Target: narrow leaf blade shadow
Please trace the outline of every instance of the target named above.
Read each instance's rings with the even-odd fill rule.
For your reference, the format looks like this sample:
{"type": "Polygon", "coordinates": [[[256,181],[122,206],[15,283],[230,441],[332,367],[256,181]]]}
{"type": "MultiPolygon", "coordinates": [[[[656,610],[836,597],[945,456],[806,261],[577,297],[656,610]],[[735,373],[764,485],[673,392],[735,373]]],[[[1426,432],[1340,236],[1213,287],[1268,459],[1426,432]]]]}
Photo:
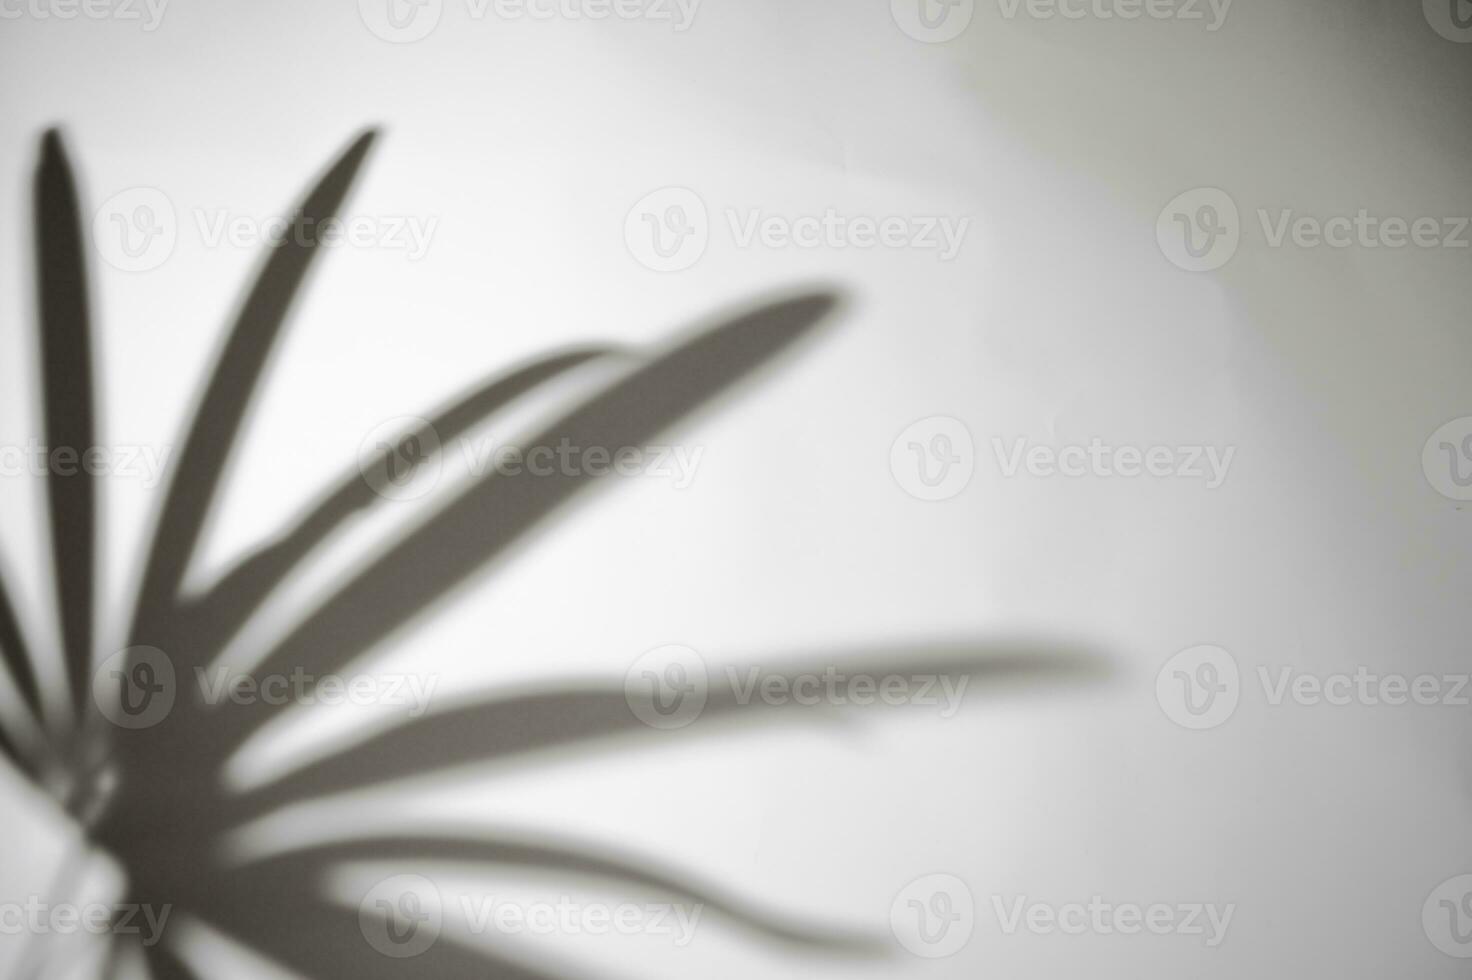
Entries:
{"type": "MultiPolygon", "coordinates": [[[[780,711],[756,701],[744,701],[738,683],[714,675],[702,715],[688,729],[662,734],[648,727],[632,710],[624,685],[602,681],[491,700],[430,714],[379,733],[241,796],[228,810],[231,817],[242,822],[312,798],[378,786],[401,779],[431,775],[462,766],[502,762],[524,755],[622,735],[675,735],[698,738],[715,721],[743,722],[772,721],[780,711]]],[[[974,677],[993,690],[1007,683],[1078,682],[1104,677],[1108,669],[1102,658],[1075,645],[1020,643],[901,645],[870,651],[834,650],[771,658],[787,666],[768,674],[792,679],[836,665],[849,674],[955,675],[974,677]]]]}
{"type": "MultiPolygon", "coordinates": [[[[593,480],[585,473],[554,472],[537,478],[523,472],[517,476],[490,475],[474,485],[375,560],[328,599],[276,647],[255,670],[261,675],[287,672],[299,667],[318,677],[333,672],[421,612],[542,521],[593,480]]],[[[828,315],[838,301],[832,293],[813,293],[766,305],[706,330],[603,390],[529,441],[532,446],[558,445],[564,438],[574,445],[613,447],[636,445],[662,431],[793,344],[828,315]]],[[[211,719],[210,735],[226,753],[272,716],[274,708],[259,703],[248,706],[228,705],[211,719]]]]}
{"type": "MultiPolygon", "coordinates": [[[[356,469],[344,476],[316,507],[276,541],[243,560],[203,597],[185,603],[180,611],[190,624],[188,632],[197,649],[213,651],[220,648],[289,573],[351,516],[382,502],[363,473],[356,469]]],[[[427,419],[441,444],[448,443],[534,387],[597,358],[615,353],[617,349],[605,346],[574,350],[543,357],[477,388],[441,412],[427,419]]],[[[373,465],[384,471],[389,466],[389,453],[382,454],[373,465]]]]}
{"type": "Polygon", "coordinates": [[[311,980],[400,980],[407,975],[445,980],[567,980],[572,972],[550,973],[517,964],[482,949],[470,948],[449,935],[440,935],[427,950],[411,959],[393,959],[374,949],[365,939],[358,911],[338,906],[319,896],[322,882],[295,869],[288,869],[285,876],[262,877],[240,872],[222,875],[224,886],[214,899],[204,898],[199,915],[215,929],[240,941],[272,961],[311,980]]]}
{"type": "Polygon", "coordinates": [[[563,872],[584,879],[594,878],[658,892],[664,901],[679,901],[709,909],[772,941],[795,946],[816,947],[858,955],[874,955],[886,947],[871,936],[798,921],[787,922],[715,887],[695,880],[686,872],[662,868],[646,856],[618,855],[602,844],[602,854],[581,843],[497,832],[475,836],[459,833],[432,836],[408,835],[362,838],[273,856],[255,867],[264,875],[281,874],[284,866],[300,864],[308,873],[322,874],[335,865],[351,862],[448,862],[522,867],[540,871],[563,872]]]}
{"type": "Polygon", "coordinates": [[[134,621],[135,643],[158,645],[167,632],[178,589],[195,549],[243,420],[277,338],[319,249],[315,229],[338,213],[376,136],[371,130],[355,140],[311,192],[293,217],[292,230],[273,248],[241,310],[190,425],[167,492],[144,575],[134,621]]]}
{"type": "MultiPolygon", "coordinates": [[[[35,224],[43,393],[47,443],[51,452],[68,451],[79,456],[95,446],[94,385],[84,238],[74,176],[57,130],[50,130],[44,138],[35,189],[35,224]]],[[[89,691],[92,652],[96,521],[94,480],[85,466],[76,465],[72,473],[61,474],[59,465],[51,465],[47,474],[53,567],[67,680],[74,708],[80,708],[89,691]]]]}
{"type": "Polygon", "coordinates": [[[36,720],[41,720],[42,710],[39,685],[35,674],[32,651],[21,629],[5,576],[0,570],[0,656],[12,682],[36,720]]]}

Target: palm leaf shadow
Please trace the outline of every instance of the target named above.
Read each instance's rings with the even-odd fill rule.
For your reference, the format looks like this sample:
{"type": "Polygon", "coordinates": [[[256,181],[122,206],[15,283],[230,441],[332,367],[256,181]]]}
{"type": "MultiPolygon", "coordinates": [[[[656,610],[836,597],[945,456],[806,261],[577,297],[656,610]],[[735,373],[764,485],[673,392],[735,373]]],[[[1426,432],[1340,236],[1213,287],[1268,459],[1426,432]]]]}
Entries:
{"type": "MultiPolygon", "coordinates": [[[[70,448],[76,454],[95,444],[91,334],[82,226],[76,191],[57,131],[52,130],[43,139],[42,160],[36,178],[36,216],[35,224],[44,406],[48,446],[70,448]]],[[[96,512],[94,479],[84,466],[64,475],[53,465],[47,475],[53,565],[67,678],[74,707],[81,707],[90,684],[93,623],[96,512]]]]}
{"type": "MultiPolygon", "coordinates": [[[[528,692],[501,693],[372,735],[262,787],[231,793],[220,776],[227,761],[280,712],[264,704],[214,709],[184,700],[155,727],[130,732],[78,717],[75,726],[106,738],[106,767],[85,754],[96,747],[68,732],[51,748],[85,781],[107,773],[106,806],[68,806],[125,869],[134,903],[173,906],[283,965],[313,978],[402,976],[405,965],[365,946],[356,915],[322,896],[322,877],[340,864],[369,858],[521,866],[607,880],[695,899],[767,941],[871,953],[866,937],[784,917],[682,872],[585,844],[472,832],[363,838],[238,865],[223,857],[222,841],[240,824],[325,795],[385,785],[467,764],[526,757],[653,731],[637,720],[622,686],[592,678],[528,692]]],[[[347,520],[377,502],[363,474],[352,474],[327,490],[304,516],[242,560],[200,596],[186,596],[182,587],[268,359],[317,255],[313,235],[289,234],[273,247],[245,298],[188,428],[141,573],[128,643],[160,647],[183,668],[209,663],[282,582],[347,520]]],[[[523,542],[598,481],[554,470],[551,476],[491,474],[474,482],[367,562],[266,652],[254,672],[328,674],[349,666],[385,638],[409,625],[513,546],[523,542]]],[[[634,446],[664,432],[787,354],[835,312],[837,293],[818,291],[773,300],[703,325],[667,348],[632,353],[635,365],[548,424],[531,445],[634,446]]],[[[94,435],[91,341],[75,179],[54,130],[46,135],[36,185],[38,272],[48,432],[53,445],[91,446],[94,435]]],[[[95,490],[90,479],[48,481],[64,667],[73,703],[83,707],[90,684],[95,547],[95,490]]],[[[1100,661],[1087,651],[964,643],[848,652],[841,661],[859,670],[951,671],[998,683],[1075,680],[1097,675],[1100,661]]],[[[461,433],[541,384],[596,358],[621,354],[604,344],[549,355],[477,387],[432,416],[431,425],[448,437],[461,433]]],[[[570,968],[531,968],[449,937],[413,962],[413,973],[441,977],[543,977],[574,975],[570,968]]],[[[356,139],[302,201],[291,227],[308,230],[339,213],[374,139],[372,131],[356,139]]],[[[42,710],[33,657],[0,580],[0,663],[31,712],[42,710]]],[[[772,717],[716,684],[705,712],[711,722],[750,723],[772,717]]],[[[198,975],[172,947],[142,950],[157,978],[198,975]]],[[[841,657],[832,649],[786,657],[789,676],[841,657]]],[[[0,731],[0,749],[29,772],[35,767],[0,731]]]]}

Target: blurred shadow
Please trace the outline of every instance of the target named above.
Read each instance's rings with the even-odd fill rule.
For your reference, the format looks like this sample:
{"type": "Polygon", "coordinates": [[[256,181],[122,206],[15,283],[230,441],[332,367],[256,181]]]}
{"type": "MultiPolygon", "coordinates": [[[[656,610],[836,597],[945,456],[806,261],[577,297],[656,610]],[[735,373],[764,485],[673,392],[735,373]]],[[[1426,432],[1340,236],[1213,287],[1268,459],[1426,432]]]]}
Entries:
{"type": "MultiPolygon", "coordinates": [[[[285,711],[262,702],[211,709],[182,698],[162,722],[137,730],[108,726],[93,709],[56,748],[84,791],[63,802],[127,872],[130,902],[173,908],[238,940],[259,955],[307,976],[372,978],[404,975],[405,962],[382,955],[365,942],[358,913],[323,897],[325,874],[351,861],[470,862],[551,870],[696,900],[768,942],[849,953],[874,953],[872,938],[794,920],[673,869],[599,845],[474,831],[345,840],[238,865],[227,860],[221,840],[235,827],[303,801],[472,765],[559,751],[652,731],[637,719],[625,687],[599,678],[495,695],[375,733],[261,787],[236,794],[227,790],[221,769],[242,744],[285,711]]],[[[211,662],[278,587],[350,518],[375,504],[371,471],[389,466],[392,449],[323,492],[317,504],[196,597],[182,595],[183,584],[265,365],[317,255],[312,229],[339,213],[375,137],[370,131],[354,141],[304,198],[287,233],[270,251],[245,298],[187,430],[143,566],[127,644],[161,648],[183,672],[211,662]]],[[[459,435],[539,386],[595,358],[627,357],[631,366],[545,426],[528,445],[639,446],[752,379],[830,319],[840,302],[834,290],[819,290],[773,298],[700,324],[670,346],[626,353],[601,344],[548,355],[478,386],[433,414],[429,424],[445,439],[459,435]]],[[[599,479],[585,471],[481,476],[365,562],[266,652],[252,673],[332,675],[423,614],[510,548],[523,543],[599,479]]],[[[45,137],[35,189],[47,434],[52,446],[93,445],[93,383],[80,217],[72,171],[54,130],[45,137]]],[[[1103,671],[1095,653],[1053,645],[959,642],[763,656],[788,678],[835,664],[850,672],[970,675],[994,685],[1090,680],[1103,671]]],[[[73,703],[85,706],[90,686],[96,502],[91,479],[48,479],[65,670],[73,703]]],[[[412,962],[412,973],[438,977],[543,977],[575,975],[566,965],[529,967],[447,936],[412,962]]],[[[0,650],[26,707],[39,714],[41,699],[31,657],[4,585],[0,580],[0,650]]],[[[699,733],[782,713],[717,682],[710,691],[699,733]]],[[[156,978],[194,977],[199,973],[168,944],[141,949],[156,978]]],[[[0,735],[0,747],[22,766],[28,760],[0,735]]]]}

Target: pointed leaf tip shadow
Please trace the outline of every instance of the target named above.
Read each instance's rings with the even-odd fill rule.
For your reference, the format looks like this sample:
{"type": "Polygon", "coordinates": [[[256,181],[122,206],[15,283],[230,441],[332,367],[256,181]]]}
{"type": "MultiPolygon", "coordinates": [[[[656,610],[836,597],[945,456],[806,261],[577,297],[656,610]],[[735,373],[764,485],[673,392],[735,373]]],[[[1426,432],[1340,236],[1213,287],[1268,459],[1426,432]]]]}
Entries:
{"type": "MultiPolygon", "coordinates": [[[[53,453],[64,449],[79,457],[95,446],[93,359],[84,237],[75,179],[58,130],[45,133],[35,181],[34,211],[43,401],[47,443],[53,453]]],[[[81,706],[90,687],[93,632],[96,516],[94,479],[86,467],[73,463],[65,474],[57,464],[48,468],[47,479],[53,571],[66,676],[74,706],[81,706]]]]}
{"type": "MultiPolygon", "coordinates": [[[[187,631],[196,649],[205,654],[216,652],[297,565],[351,516],[382,501],[363,471],[354,466],[325,496],[324,500],[273,543],[264,546],[233,568],[208,593],[196,600],[186,600],[180,611],[187,620],[187,631]]],[[[594,359],[618,353],[618,348],[604,346],[575,349],[541,357],[476,389],[426,420],[442,447],[534,387],[594,359]]],[[[387,449],[374,463],[381,472],[386,472],[392,451],[387,449]]]]}
{"type": "MultiPolygon", "coordinates": [[[[585,472],[556,469],[548,476],[489,474],[374,559],[289,633],[254,671],[261,676],[303,668],[310,675],[327,676],[410,620],[538,525],[594,479],[585,472]]],[[[610,449],[638,445],[665,430],[766,363],[817,327],[840,303],[836,292],[818,292],[770,303],[702,330],[597,393],[527,441],[527,446],[598,446],[610,449]]],[[[223,705],[197,733],[216,745],[217,758],[223,758],[279,709],[263,703],[223,705]]]]}
{"type": "Polygon", "coordinates": [[[168,619],[246,413],[277,338],[317,254],[316,228],[338,213],[377,135],[370,129],[357,138],[326,173],[295,212],[291,231],[274,245],[245,299],[196,411],[171,478],[144,573],[133,625],[134,642],[157,645],[168,633],[168,619]]]}

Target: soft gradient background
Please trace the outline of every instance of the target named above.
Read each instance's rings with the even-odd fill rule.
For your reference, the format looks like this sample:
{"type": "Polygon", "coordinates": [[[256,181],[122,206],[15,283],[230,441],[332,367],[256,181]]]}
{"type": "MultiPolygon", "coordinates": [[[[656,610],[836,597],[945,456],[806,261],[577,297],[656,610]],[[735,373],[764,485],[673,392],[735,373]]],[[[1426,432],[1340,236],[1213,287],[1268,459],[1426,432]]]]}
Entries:
{"type": "MultiPolygon", "coordinates": [[[[28,193],[42,129],[63,125],[89,210],[134,185],[160,188],[183,216],[197,207],[263,217],[281,212],[362,126],[385,128],[348,210],[438,219],[428,255],[342,247],[321,262],[250,419],[195,580],[206,582],[307,504],[383,420],[426,411],[499,367],[574,341],[653,342],[727,305],[800,284],[838,284],[850,299],[835,328],[678,430],[706,455],[690,490],[652,479],[611,482],[373,654],[382,666],[440,674],[441,697],[563,676],[619,676],[641,652],[667,642],[691,644],[713,661],[774,661],[776,653],[939,637],[1083,638],[1112,652],[1113,680],[1090,688],[973,698],[956,719],[914,708],[709,736],[650,735],[295,813],[264,834],[314,834],[338,824],[452,821],[558,829],[658,855],[778,908],[887,935],[890,901],[915,876],[943,871],[966,879],[981,909],[974,939],[954,958],[857,961],[790,952],[710,920],[685,951],[651,940],[511,941],[516,955],[562,957],[577,975],[688,977],[1461,976],[1465,968],[1426,941],[1420,906],[1442,880],[1472,871],[1472,756],[1466,707],[1268,707],[1256,667],[1465,673],[1472,523],[1422,475],[1422,443],[1446,420],[1472,414],[1472,249],[1268,248],[1255,209],[1413,217],[1472,215],[1472,47],[1435,34],[1417,3],[1236,0],[1219,31],[1201,21],[1010,18],[987,0],[955,41],[925,45],[899,30],[887,2],[704,0],[687,32],[656,22],[472,19],[456,0],[424,41],[390,45],[369,32],[354,2],[172,0],[155,32],[115,20],[6,19],[0,35],[0,443],[38,436],[28,193]],[[1236,445],[1230,479],[1210,492],[1199,481],[1003,478],[990,439],[1115,443],[1236,445]],[[831,206],[848,215],[945,214],[972,219],[963,251],[950,263],[927,251],[737,248],[722,212],[818,213],[831,206]],[[1227,942],[1212,950],[1193,937],[1002,935],[989,898],[1236,903],[1227,942]],[[1234,719],[1208,733],[1182,730],[1155,703],[1155,673],[1174,652],[1207,641],[1230,649],[1250,681],[1234,719]],[[890,442],[911,422],[935,414],[962,418],[977,443],[976,476],[958,498],[930,504],[906,495],[889,471],[890,442]],[[1156,247],[1155,220],[1168,200],[1199,185],[1226,189],[1243,212],[1242,248],[1219,272],[1184,273],[1156,247]],[[663,275],[642,267],[624,245],[624,215],[650,190],[691,187],[711,210],[711,245],[693,268],[663,275]]],[[[142,274],[93,263],[107,444],[173,444],[261,250],[206,246],[187,217],[170,260],[142,274]]],[[[114,652],[159,493],[124,479],[106,490],[100,657],[114,652]]],[[[0,853],[0,901],[42,892],[70,831],[41,798],[5,769],[0,826],[22,844],[0,853]]],[[[0,532],[34,635],[51,636],[40,483],[0,479],[0,532]]],[[[416,510],[399,504],[341,539],[240,642],[242,658],[416,510]]],[[[240,767],[241,779],[291,760],[302,739],[283,728],[240,767]]],[[[485,887],[536,894],[595,887],[526,873],[485,887]]],[[[202,942],[215,976],[272,974],[202,942]]],[[[344,734],[367,718],[299,718],[344,734]]],[[[0,937],[0,973],[19,945],[0,937]]]]}

